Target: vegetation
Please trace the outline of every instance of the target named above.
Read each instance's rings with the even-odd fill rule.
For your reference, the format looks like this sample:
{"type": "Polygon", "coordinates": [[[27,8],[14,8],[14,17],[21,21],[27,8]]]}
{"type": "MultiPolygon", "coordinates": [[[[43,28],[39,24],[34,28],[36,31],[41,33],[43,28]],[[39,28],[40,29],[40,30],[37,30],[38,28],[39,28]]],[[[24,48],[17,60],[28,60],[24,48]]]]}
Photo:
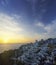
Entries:
{"type": "MultiPolygon", "coordinates": [[[[35,61],[37,62],[37,61],[40,61],[41,63],[39,64],[38,65],[44,65],[44,64],[42,64],[42,61],[44,62],[45,60],[47,60],[48,58],[46,58],[50,56],[50,59],[52,63],[52,59],[51,58],[52,58],[52,56],[51,53],[53,52],[53,49],[56,49],[56,43],[55,44],[48,43],[47,47],[45,44],[46,42],[44,40],[41,40],[41,41],[35,43],[35,44],[30,43],[30,44],[22,45],[19,49],[15,49],[15,50],[9,50],[9,51],[6,51],[0,54],[0,65],[13,65],[14,64],[14,61],[11,59],[15,57],[15,51],[16,51],[16,53],[17,54],[16,57],[17,59],[20,58],[20,56],[25,56],[26,57],[26,60],[24,60],[25,58],[21,57],[21,58],[23,58],[23,61],[20,60],[16,60],[17,65],[29,65],[29,64],[26,64],[28,62],[29,63],[31,63],[34,60],[34,63],[35,63],[35,61]],[[45,55],[45,54],[48,54],[48,56],[45,55]],[[33,56],[33,55],[36,55],[36,56],[33,56]],[[38,44],[36,45],[36,43],[38,44]],[[38,43],[39,43],[39,46],[38,43]],[[45,48],[45,49],[42,49],[45,48]],[[30,51],[30,50],[32,50],[30,51]],[[28,53],[28,52],[30,52],[28,53]],[[24,53],[26,53],[24,54],[24,53]],[[39,54],[40,53],[40,55],[39,54]],[[26,56],[25,55],[26,54],[26,56]],[[36,61],[36,60],[38,60],[36,61]],[[26,61],[24,62],[24,61],[26,61]],[[27,62],[25,63],[25,62],[27,62]],[[45,45],[45,46],[44,45],[45,45]],[[43,56],[43,57],[42,57],[43,56]]],[[[56,65],[56,55],[55,55],[56,54],[56,50],[54,51],[55,53],[54,54],[55,55],[54,61],[55,60],[55,63],[54,64],[51,64],[51,65],[56,65]]],[[[35,64],[35,65],[37,65],[35,64]]],[[[50,65],[48,64],[48,65],[50,65]]],[[[54,57],[54,56],[53,56],[54,57]]],[[[38,62],[39,63],[39,62],[38,62]]],[[[31,65],[32,65],[32,64],[31,65]]],[[[34,65],[34,64],[33,64],[34,65]]],[[[46,64],[45,64],[46,65],[46,64]]]]}

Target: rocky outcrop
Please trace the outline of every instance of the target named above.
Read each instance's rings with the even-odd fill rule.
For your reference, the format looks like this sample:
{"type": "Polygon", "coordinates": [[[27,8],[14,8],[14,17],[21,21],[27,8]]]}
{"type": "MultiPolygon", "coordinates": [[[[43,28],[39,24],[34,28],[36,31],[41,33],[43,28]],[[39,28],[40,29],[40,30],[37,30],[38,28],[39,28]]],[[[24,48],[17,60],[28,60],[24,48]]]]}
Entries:
{"type": "Polygon", "coordinates": [[[39,41],[34,42],[36,43],[32,43],[24,45],[23,45],[21,50],[23,51],[22,55],[18,57],[18,61],[24,62],[25,64],[26,65],[52,65],[56,63],[56,37],[55,39],[49,38],[50,39],[39,41]],[[42,44],[41,45],[41,43],[42,43],[42,44]]]}

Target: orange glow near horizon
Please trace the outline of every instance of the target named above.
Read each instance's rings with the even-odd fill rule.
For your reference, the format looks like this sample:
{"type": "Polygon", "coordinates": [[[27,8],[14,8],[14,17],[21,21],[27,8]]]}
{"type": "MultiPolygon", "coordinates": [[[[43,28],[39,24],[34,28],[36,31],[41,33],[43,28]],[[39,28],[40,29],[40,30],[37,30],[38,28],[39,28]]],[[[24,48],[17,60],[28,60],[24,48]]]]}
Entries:
{"type": "Polygon", "coordinates": [[[30,31],[29,34],[26,29],[23,27],[22,28],[23,24],[22,23],[18,23],[21,21],[20,18],[19,16],[19,18],[16,16],[18,18],[18,22],[17,19],[13,16],[10,16],[6,14],[0,13],[0,43],[4,44],[13,43],[25,43],[32,42],[36,39],[32,37],[34,37],[35,36],[31,35],[30,31]]]}
{"type": "Polygon", "coordinates": [[[16,39],[11,39],[3,38],[5,39],[0,39],[0,43],[4,44],[15,43],[22,43],[33,42],[34,40],[30,38],[26,38],[16,39]]]}
{"type": "Polygon", "coordinates": [[[23,37],[19,38],[21,37],[15,38],[17,37],[13,38],[5,38],[7,37],[1,39],[0,37],[0,43],[4,44],[13,43],[23,43],[34,42],[34,39],[29,37],[23,37]]]}

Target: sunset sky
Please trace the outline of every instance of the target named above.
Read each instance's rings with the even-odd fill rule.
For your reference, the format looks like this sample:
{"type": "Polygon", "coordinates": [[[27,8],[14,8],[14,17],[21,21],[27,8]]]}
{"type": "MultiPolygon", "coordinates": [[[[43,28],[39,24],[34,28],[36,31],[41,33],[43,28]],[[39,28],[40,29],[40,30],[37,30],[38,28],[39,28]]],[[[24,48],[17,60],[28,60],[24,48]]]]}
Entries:
{"type": "Polygon", "coordinates": [[[41,38],[45,39],[48,38],[52,37],[50,38],[55,38],[56,36],[56,0],[0,0],[0,43],[19,43],[32,42],[37,39],[38,40],[43,39],[41,38]]]}

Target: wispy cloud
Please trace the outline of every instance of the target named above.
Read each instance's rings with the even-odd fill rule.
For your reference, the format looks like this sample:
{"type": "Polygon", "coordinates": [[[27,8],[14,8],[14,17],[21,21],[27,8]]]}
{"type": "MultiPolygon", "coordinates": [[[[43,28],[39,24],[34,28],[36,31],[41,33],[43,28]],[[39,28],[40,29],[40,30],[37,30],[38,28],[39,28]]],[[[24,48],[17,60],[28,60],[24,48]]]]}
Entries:
{"type": "Polygon", "coordinates": [[[49,25],[45,25],[41,22],[39,22],[36,24],[34,25],[37,26],[37,30],[39,28],[41,32],[41,28],[44,32],[45,31],[47,32],[38,33],[38,32],[34,35],[36,35],[40,38],[46,38],[52,37],[56,37],[56,20],[53,20],[52,23],[48,24],[49,25]],[[40,36],[41,36],[42,37],[40,37],[40,36]]]}
{"type": "Polygon", "coordinates": [[[4,6],[4,7],[8,5],[9,0],[1,0],[1,5],[4,6]]]}
{"type": "Polygon", "coordinates": [[[36,4],[37,0],[28,0],[26,1],[30,2],[32,10],[32,16],[35,16],[36,15],[35,11],[36,13],[36,4]]]}
{"type": "Polygon", "coordinates": [[[39,22],[35,24],[36,26],[40,27],[44,27],[44,24],[41,22],[39,22]]]}
{"type": "MultiPolygon", "coordinates": [[[[16,19],[16,18],[2,13],[0,13],[0,36],[7,36],[12,37],[13,35],[13,37],[18,35],[18,33],[23,31],[23,28],[18,25],[20,25],[16,19]]],[[[19,19],[18,18],[18,20],[19,20],[19,19]]]]}

